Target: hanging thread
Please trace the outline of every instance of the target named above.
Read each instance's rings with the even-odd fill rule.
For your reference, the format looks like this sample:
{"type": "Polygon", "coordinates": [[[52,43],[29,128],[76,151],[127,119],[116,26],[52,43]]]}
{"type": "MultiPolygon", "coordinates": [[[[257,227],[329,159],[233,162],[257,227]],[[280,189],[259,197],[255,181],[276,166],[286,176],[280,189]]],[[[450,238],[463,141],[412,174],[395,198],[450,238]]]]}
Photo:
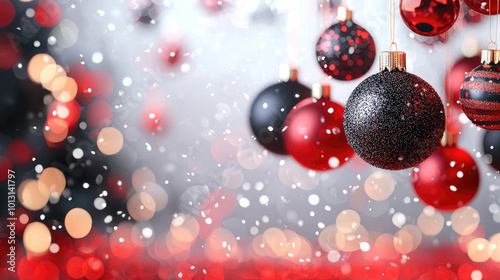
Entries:
{"type": "Polygon", "coordinates": [[[395,41],[395,33],[396,33],[395,29],[395,25],[396,17],[395,9],[396,3],[395,5],[395,0],[389,0],[390,2],[390,32],[391,42],[389,50],[392,51],[392,47],[394,46],[395,47],[395,51],[397,51],[397,45],[395,41]]]}
{"type": "Polygon", "coordinates": [[[497,40],[498,28],[499,18],[498,20],[499,14],[498,16],[499,10],[500,0],[497,0],[496,22],[495,33],[495,40],[493,40],[492,29],[492,16],[491,1],[493,0],[489,0],[489,26],[490,36],[490,40],[487,46],[488,50],[491,43],[493,45],[496,51],[498,49],[497,44],[497,40]]]}

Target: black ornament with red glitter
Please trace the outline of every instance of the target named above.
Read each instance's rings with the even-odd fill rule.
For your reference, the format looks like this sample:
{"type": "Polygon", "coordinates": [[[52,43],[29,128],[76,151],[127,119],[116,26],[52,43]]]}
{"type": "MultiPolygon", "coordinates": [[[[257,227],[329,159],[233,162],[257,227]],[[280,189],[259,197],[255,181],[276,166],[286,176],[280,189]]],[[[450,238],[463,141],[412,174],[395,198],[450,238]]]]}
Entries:
{"type": "Polygon", "coordinates": [[[420,163],[430,156],[438,146],[445,128],[445,113],[443,105],[439,96],[430,84],[417,76],[405,71],[405,54],[401,52],[382,52],[381,57],[381,72],[370,76],[358,85],[349,98],[346,104],[344,116],[344,127],[348,142],[357,154],[364,160],[375,167],[392,170],[399,170],[412,167],[420,163]]]}
{"type": "Polygon", "coordinates": [[[351,18],[351,12],[340,6],[339,11],[339,22],[332,25],[321,34],[316,46],[316,52],[318,63],[325,74],[335,79],[349,81],[360,77],[367,73],[373,64],[375,56],[376,50],[374,41],[369,32],[362,27],[353,22],[351,18]]]}
{"type": "Polygon", "coordinates": [[[482,53],[482,65],[478,66],[467,74],[460,88],[460,100],[463,110],[466,115],[475,125],[488,130],[500,130],[500,67],[499,60],[500,51],[494,50],[484,50],[482,53]]]}

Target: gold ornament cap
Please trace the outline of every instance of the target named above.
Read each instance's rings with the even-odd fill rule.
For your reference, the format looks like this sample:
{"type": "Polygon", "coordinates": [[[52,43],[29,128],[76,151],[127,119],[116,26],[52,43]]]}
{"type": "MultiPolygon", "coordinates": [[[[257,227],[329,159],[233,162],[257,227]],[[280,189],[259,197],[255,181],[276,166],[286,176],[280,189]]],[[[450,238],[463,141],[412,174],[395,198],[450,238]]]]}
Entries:
{"type": "Polygon", "coordinates": [[[339,6],[337,10],[337,19],[340,21],[352,21],[352,11],[343,6],[339,6]]]}
{"type": "Polygon", "coordinates": [[[326,99],[330,100],[331,88],[329,84],[314,83],[312,87],[312,97],[319,100],[320,99],[326,99]]]}
{"type": "Polygon", "coordinates": [[[499,64],[500,60],[500,50],[492,50],[488,49],[486,50],[482,50],[481,57],[481,63],[487,65],[495,64],[499,64]]]}
{"type": "Polygon", "coordinates": [[[446,131],[445,131],[442,138],[441,139],[441,146],[444,147],[454,146],[457,144],[458,140],[458,134],[452,132],[446,131]]]}
{"type": "Polygon", "coordinates": [[[285,64],[281,64],[279,68],[279,78],[282,82],[297,81],[298,76],[298,72],[297,69],[285,64]]]}
{"type": "Polygon", "coordinates": [[[379,67],[380,71],[388,70],[389,71],[397,70],[402,71],[406,71],[406,54],[405,52],[397,51],[384,51],[380,53],[379,58],[379,67]]]}

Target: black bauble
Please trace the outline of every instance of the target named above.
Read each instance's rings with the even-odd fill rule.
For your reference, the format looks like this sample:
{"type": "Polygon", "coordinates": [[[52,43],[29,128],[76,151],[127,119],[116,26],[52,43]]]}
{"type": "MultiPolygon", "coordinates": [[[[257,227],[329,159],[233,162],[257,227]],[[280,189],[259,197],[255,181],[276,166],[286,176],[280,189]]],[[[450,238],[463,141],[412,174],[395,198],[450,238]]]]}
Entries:
{"type": "Polygon", "coordinates": [[[484,136],[483,143],[483,150],[485,155],[488,159],[488,161],[493,168],[500,171],[500,131],[498,130],[487,130],[484,136]]]}
{"type": "Polygon", "coordinates": [[[376,50],[374,41],[369,32],[362,27],[350,20],[345,20],[334,24],[324,31],[317,42],[316,49],[317,60],[324,73],[335,79],[348,81],[359,78],[369,71],[375,59],[376,50]]]}
{"type": "Polygon", "coordinates": [[[286,150],[282,138],[283,123],[287,115],[295,105],[304,99],[311,97],[311,89],[295,81],[289,81],[272,85],[265,89],[257,96],[252,105],[250,111],[250,124],[253,132],[257,140],[267,149],[278,154],[286,154],[286,150]]]}
{"type": "Polygon", "coordinates": [[[389,71],[385,70],[369,77],[357,86],[347,101],[344,116],[344,128],[349,143],[357,154],[364,160],[374,166],[385,169],[394,170],[399,170],[412,167],[420,163],[430,156],[440,143],[445,127],[445,114],[443,105],[439,96],[431,85],[417,76],[403,71],[389,71]]]}

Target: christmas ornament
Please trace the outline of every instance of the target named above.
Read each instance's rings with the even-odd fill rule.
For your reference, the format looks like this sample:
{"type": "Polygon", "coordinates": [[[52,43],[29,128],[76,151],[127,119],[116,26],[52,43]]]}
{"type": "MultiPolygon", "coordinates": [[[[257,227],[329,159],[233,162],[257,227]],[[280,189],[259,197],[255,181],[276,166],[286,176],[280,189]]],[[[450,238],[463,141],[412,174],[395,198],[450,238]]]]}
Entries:
{"type": "Polygon", "coordinates": [[[414,32],[423,36],[433,36],[441,34],[451,28],[457,19],[460,11],[460,0],[428,0],[424,1],[402,0],[400,2],[400,11],[403,22],[414,32]]]}
{"type": "Polygon", "coordinates": [[[467,74],[460,88],[460,100],[463,110],[466,115],[475,125],[485,129],[496,130],[500,129],[500,71],[499,67],[500,55],[500,50],[482,50],[481,65],[477,67],[467,74]]]}
{"type": "Polygon", "coordinates": [[[375,57],[375,44],[373,39],[369,33],[363,28],[352,21],[352,12],[344,7],[338,7],[338,17],[339,22],[332,25],[321,34],[316,46],[316,53],[319,65],[326,74],[335,79],[342,80],[350,80],[359,78],[368,72],[372,65],[375,57]]]}
{"type": "Polygon", "coordinates": [[[485,15],[490,15],[490,12],[493,16],[494,15],[498,14],[498,4],[497,0],[465,0],[465,2],[469,7],[478,12],[485,15]]]}
{"type": "Polygon", "coordinates": [[[311,96],[311,90],[305,86],[296,81],[296,69],[290,70],[281,70],[282,74],[282,82],[270,86],[262,91],[256,98],[250,108],[250,124],[253,132],[257,140],[261,144],[267,149],[278,154],[287,154],[282,139],[282,134],[283,124],[287,115],[294,106],[301,101],[311,96]]]}
{"type": "Polygon", "coordinates": [[[427,159],[412,171],[411,177],[414,189],[418,196],[421,200],[437,209],[450,211],[461,207],[470,202],[478,191],[480,179],[478,169],[474,160],[466,151],[456,146],[456,135],[449,133],[445,133],[442,141],[442,145],[427,159]]]}
{"type": "Polygon", "coordinates": [[[445,117],[444,108],[438,94],[428,83],[417,76],[406,72],[406,53],[397,51],[380,53],[380,72],[369,77],[356,87],[347,102],[344,117],[344,128],[349,143],[356,153],[364,160],[370,164],[383,169],[398,170],[407,168],[417,165],[429,157],[439,144],[442,135],[445,127],[445,117]]]}
{"type": "Polygon", "coordinates": [[[460,86],[464,79],[467,73],[477,65],[477,61],[481,60],[479,54],[478,56],[468,57],[463,57],[458,60],[447,72],[445,76],[445,88],[446,96],[452,97],[448,100],[449,104],[460,107],[459,98],[460,100],[460,86]]]}
{"type": "Polygon", "coordinates": [[[485,157],[485,161],[491,165],[495,169],[500,171],[500,131],[486,131],[483,141],[483,150],[485,157]]]}
{"type": "Polygon", "coordinates": [[[292,109],[286,118],[283,127],[283,139],[287,152],[296,160],[305,167],[315,170],[323,171],[337,168],[344,164],[353,154],[354,152],[348,143],[344,132],[343,123],[343,116],[344,110],[343,106],[336,102],[330,101],[330,88],[326,85],[315,84],[313,87],[313,97],[303,100],[292,109]]]}

